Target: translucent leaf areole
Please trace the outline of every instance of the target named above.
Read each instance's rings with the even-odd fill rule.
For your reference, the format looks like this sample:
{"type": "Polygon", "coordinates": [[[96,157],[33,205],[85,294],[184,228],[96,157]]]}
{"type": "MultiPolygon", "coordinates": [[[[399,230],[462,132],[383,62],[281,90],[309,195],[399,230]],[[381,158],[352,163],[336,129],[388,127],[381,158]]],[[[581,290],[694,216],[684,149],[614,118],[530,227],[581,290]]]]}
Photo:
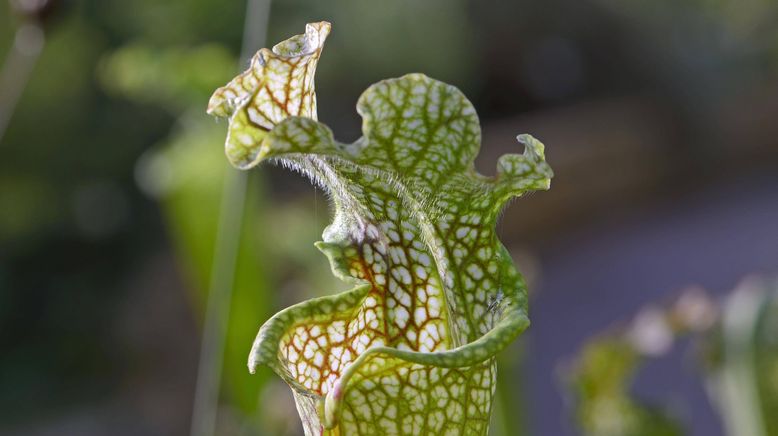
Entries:
{"type": "Polygon", "coordinates": [[[261,327],[249,359],[249,370],[267,364],[292,387],[306,434],[487,434],[496,380],[494,356],[528,327],[526,288],[509,255],[494,233],[495,220],[506,201],[525,192],[549,188],[552,171],[545,162],[543,144],[528,135],[518,136],[525,153],[500,157],[495,178],[477,174],[472,163],[480,146],[480,127],[473,105],[455,88],[416,73],[374,84],[360,98],[356,108],[363,119],[363,137],[351,144],[336,143],[329,129],[316,121],[313,73],[330,26],[327,22],[308,24],[305,34],[293,37],[270,50],[262,49],[254,58],[249,69],[213,95],[208,112],[230,119],[226,150],[232,164],[245,169],[270,159],[305,173],[330,194],[335,206],[335,217],[316,246],[329,258],[334,275],[355,285],[353,289],[300,303],[276,314],[261,327]]]}

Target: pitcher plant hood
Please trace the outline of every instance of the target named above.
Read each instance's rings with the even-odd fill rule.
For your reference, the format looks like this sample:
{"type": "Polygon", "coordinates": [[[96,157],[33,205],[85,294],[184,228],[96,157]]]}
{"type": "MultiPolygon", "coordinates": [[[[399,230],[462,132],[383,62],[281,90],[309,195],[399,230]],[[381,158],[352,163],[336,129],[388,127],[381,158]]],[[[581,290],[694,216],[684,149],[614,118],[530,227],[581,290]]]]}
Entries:
{"type": "Polygon", "coordinates": [[[361,95],[356,108],[362,119],[362,137],[350,144],[335,141],[329,127],[317,122],[314,72],[331,24],[322,22],[306,25],[306,32],[256,54],[247,70],[213,94],[207,112],[230,120],[225,152],[232,165],[245,170],[265,161],[273,161],[305,174],[328,193],[334,204],[334,217],[317,246],[329,259],[334,275],[353,285],[353,289],[299,303],[276,314],[261,327],[249,356],[249,370],[266,364],[290,385],[307,435],[446,434],[487,435],[496,381],[495,356],[529,326],[526,285],[495,233],[495,222],[507,201],[528,191],[549,189],[552,172],[545,160],[543,144],[528,134],[517,136],[524,152],[500,157],[494,177],[477,174],[473,162],[480,147],[480,124],[473,106],[457,88],[416,73],[374,84],[361,95]]]}

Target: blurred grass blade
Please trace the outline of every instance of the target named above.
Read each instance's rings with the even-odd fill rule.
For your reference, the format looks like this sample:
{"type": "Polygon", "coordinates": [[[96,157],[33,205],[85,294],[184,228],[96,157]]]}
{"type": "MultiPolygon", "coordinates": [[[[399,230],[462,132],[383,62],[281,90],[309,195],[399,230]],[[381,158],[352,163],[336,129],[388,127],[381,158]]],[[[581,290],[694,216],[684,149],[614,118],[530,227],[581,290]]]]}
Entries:
{"type": "Polygon", "coordinates": [[[228,170],[225,175],[218,228],[216,239],[212,271],[205,316],[192,419],[191,435],[196,436],[206,436],[214,434],[216,415],[217,414],[226,337],[240,240],[245,201],[247,181],[247,175],[228,170]]]}
{"type": "Polygon", "coordinates": [[[757,384],[765,380],[760,381],[755,370],[755,353],[753,340],[759,319],[759,312],[763,305],[766,295],[752,281],[745,281],[733,293],[725,306],[722,323],[724,358],[715,380],[717,396],[727,433],[731,436],[745,435],[756,436],[767,436],[757,384]]]}
{"type": "MultiPolygon", "coordinates": [[[[225,175],[219,221],[215,246],[211,280],[205,317],[192,419],[191,432],[192,436],[209,436],[214,434],[218,409],[222,369],[226,341],[227,329],[238,254],[246,196],[247,174],[228,169],[225,175]]],[[[242,51],[244,60],[255,47],[262,47],[267,31],[267,24],[270,7],[270,0],[248,0],[242,51]]]]}
{"type": "Polygon", "coordinates": [[[22,24],[16,31],[14,42],[7,56],[0,73],[0,142],[1,142],[19,99],[25,88],[31,74],[45,44],[45,36],[42,26],[33,22],[22,24]]]}

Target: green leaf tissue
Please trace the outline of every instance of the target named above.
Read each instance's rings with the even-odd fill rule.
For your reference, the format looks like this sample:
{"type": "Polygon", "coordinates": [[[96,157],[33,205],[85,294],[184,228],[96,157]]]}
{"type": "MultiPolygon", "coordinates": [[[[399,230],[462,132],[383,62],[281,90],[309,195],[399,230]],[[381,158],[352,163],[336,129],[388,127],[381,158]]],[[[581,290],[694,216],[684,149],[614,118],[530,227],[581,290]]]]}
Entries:
{"type": "Polygon", "coordinates": [[[360,96],[356,108],[362,119],[363,136],[353,143],[338,143],[329,128],[317,121],[314,72],[331,25],[325,21],[306,25],[306,32],[255,54],[248,69],[212,95],[208,108],[209,114],[230,119],[225,152],[233,166],[247,170],[266,160],[299,171],[328,193],[334,204],[334,217],[316,246],[328,257],[334,274],[354,288],[299,303],[276,314],[260,327],[249,357],[249,371],[266,364],[291,387],[306,435],[487,435],[496,384],[495,356],[528,327],[526,284],[495,234],[495,222],[507,201],[528,191],[549,189],[552,172],[545,160],[543,143],[528,135],[518,136],[524,153],[501,156],[493,178],[476,173],[473,161],[480,147],[480,124],[473,106],[457,88],[416,73],[374,84],[360,96]]]}

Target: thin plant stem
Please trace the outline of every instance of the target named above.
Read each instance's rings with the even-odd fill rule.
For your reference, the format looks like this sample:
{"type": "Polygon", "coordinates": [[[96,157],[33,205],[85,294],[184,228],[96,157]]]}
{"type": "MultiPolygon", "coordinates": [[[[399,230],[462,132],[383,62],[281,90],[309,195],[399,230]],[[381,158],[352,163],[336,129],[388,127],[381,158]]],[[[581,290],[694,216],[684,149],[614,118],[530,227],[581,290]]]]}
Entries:
{"type": "Polygon", "coordinates": [[[208,297],[206,308],[199,362],[191,429],[191,436],[208,436],[214,434],[218,406],[226,336],[239,246],[247,183],[246,174],[226,168],[220,211],[208,297]]]}
{"type": "MultiPolygon", "coordinates": [[[[231,301],[245,207],[248,177],[245,172],[235,170],[228,165],[225,174],[208,296],[206,308],[190,432],[191,436],[212,436],[215,432],[228,322],[230,314],[231,301]]],[[[248,0],[242,47],[241,64],[245,63],[251,54],[264,44],[271,0],[248,0]]]]}

